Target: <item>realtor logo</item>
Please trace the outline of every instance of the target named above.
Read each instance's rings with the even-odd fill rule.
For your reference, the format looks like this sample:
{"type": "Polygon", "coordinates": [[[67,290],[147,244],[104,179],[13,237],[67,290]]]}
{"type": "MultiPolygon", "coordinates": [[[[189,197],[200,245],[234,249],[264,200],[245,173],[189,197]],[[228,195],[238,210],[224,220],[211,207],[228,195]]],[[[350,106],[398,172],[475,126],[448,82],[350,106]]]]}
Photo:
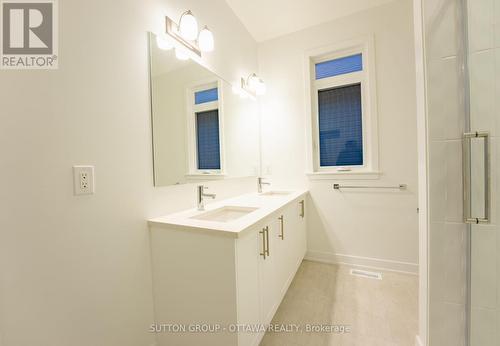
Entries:
{"type": "Polygon", "coordinates": [[[58,47],[57,42],[57,5],[56,0],[33,0],[29,1],[11,0],[0,0],[1,8],[1,26],[2,32],[1,36],[2,40],[0,57],[2,69],[56,69],[58,66],[57,51],[58,47]]]}

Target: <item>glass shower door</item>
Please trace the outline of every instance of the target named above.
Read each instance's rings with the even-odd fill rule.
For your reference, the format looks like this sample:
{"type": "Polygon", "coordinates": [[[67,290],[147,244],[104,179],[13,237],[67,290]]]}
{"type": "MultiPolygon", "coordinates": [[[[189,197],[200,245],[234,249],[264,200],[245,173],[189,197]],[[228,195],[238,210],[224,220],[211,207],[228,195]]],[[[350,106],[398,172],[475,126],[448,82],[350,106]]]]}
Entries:
{"type": "Polygon", "coordinates": [[[463,160],[464,172],[464,221],[470,224],[469,233],[469,302],[468,306],[469,338],[470,346],[500,346],[500,237],[498,222],[498,193],[499,141],[498,137],[500,126],[500,29],[500,1],[486,0],[467,0],[468,54],[467,52],[469,83],[469,108],[468,131],[464,135],[463,160]]]}

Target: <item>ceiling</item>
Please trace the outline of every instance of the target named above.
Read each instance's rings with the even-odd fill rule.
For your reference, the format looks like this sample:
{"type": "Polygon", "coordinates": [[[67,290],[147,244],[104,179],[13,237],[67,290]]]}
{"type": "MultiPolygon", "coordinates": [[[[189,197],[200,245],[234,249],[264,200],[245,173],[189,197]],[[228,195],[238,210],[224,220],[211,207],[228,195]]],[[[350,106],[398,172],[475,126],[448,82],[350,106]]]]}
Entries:
{"type": "Polygon", "coordinates": [[[260,42],[333,20],[360,11],[387,3],[393,0],[225,0],[256,41],[260,42]]]}

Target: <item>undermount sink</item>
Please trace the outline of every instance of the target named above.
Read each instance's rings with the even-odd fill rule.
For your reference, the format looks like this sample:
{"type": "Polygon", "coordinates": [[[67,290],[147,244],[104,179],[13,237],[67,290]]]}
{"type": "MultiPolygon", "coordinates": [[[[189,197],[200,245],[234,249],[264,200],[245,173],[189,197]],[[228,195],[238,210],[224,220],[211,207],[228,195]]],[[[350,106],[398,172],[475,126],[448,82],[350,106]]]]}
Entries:
{"type": "Polygon", "coordinates": [[[292,192],[288,191],[269,191],[259,194],[262,196],[273,196],[277,197],[278,196],[283,196],[288,195],[292,192]]]}
{"type": "Polygon", "coordinates": [[[247,215],[252,212],[258,209],[257,207],[251,207],[229,206],[225,206],[220,208],[210,211],[194,216],[190,217],[192,219],[210,221],[222,222],[226,222],[233,221],[247,215]]]}

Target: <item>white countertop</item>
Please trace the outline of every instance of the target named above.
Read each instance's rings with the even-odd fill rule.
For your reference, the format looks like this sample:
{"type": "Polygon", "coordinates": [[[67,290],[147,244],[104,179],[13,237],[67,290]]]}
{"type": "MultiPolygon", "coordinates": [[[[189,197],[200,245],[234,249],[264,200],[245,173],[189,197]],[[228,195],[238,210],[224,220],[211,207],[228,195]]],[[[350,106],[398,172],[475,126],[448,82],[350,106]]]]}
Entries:
{"type": "Polygon", "coordinates": [[[291,192],[285,195],[264,196],[257,193],[252,193],[243,195],[233,198],[219,201],[205,205],[205,211],[199,211],[195,208],[184,211],[155,218],[148,220],[150,227],[171,229],[200,232],[232,237],[236,238],[242,235],[245,231],[276,211],[280,209],[291,202],[304,196],[309,191],[305,190],[286,190],[291,192]],[[194,219],[192,217],[209,212],[225,206],[238,207],[256,207],[258,209],[237,219],[226,222],[222,222],[194,219]]]}

